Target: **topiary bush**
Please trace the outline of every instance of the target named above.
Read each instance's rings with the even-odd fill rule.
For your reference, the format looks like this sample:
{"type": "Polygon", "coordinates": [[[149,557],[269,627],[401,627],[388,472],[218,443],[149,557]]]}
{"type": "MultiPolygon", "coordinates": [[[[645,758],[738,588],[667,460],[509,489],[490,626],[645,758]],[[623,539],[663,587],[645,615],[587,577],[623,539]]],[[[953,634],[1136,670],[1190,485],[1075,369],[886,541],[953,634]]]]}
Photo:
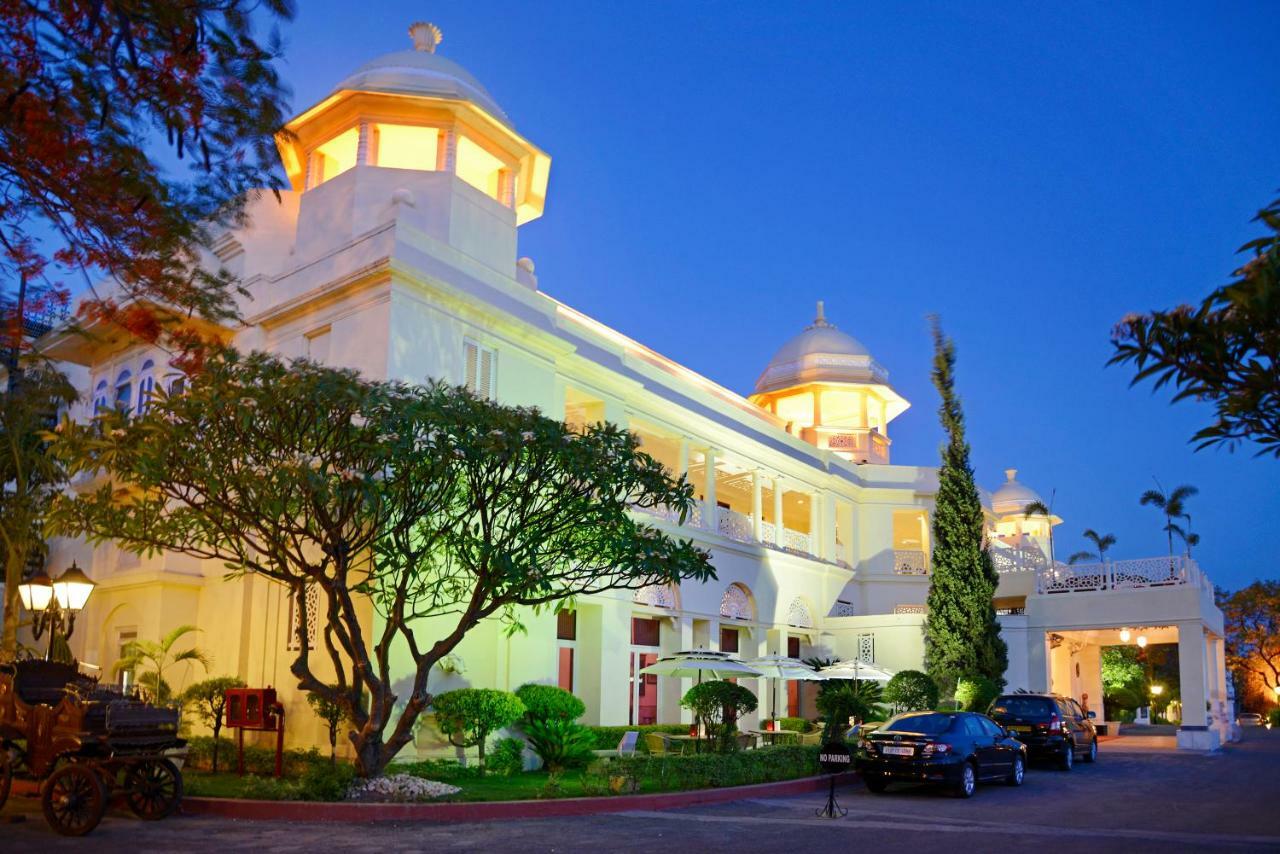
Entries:
{"type": "Polygon", "coordinates": [[[487,760],[487,766],[491,771],[506,776],[517,774],[524,770],[524,742],[517,738],[508,737],[497,740],[489,752],[487,760]]]}
{"type": "Polygon", "coordinates": [[[681,701],[682,706],[693,711],[696,717],[706,723],[709,731],[718,735],[718,749],[725,753],[736,749],[736,719],[742,714],[754,711],[757,707],[757,698],[751,691],[740,685],[722,680],[714,680],[695,685],[687,691],[681,701]]]}
{"type": "Polygon", "coordinates": [[[961,710],[975,712],[985,712],[1000,693],[1000,686],[995,682],[985,677],[977,676],[968,676],[959,678],[955,692],[955,699],[961,710]]]}
{"type": "Polygon", "coordinates": [[[606,767],[608,775],[637,780],[645,790],[675,790],[746,785],[811,776],[819,773],[818,758],[820,748],[816,746],[782,745],[737,752],[658,756],[644,755],[612,759],[606,767]]]}
{"type": "Polygon", "coordinates": [[[898,711],[932,710],[938,706],[939,690],[935,681],[925,672],[914,670],[904,670],[894,675],[888,682],[883,690],[883,700],[896,707],[898,711]]]}
{"type": "Polygon", "coordinates": [[[526,712],[523,703],[512,693],[494,689],[466,688],[442,693],[433,699],[432,706],[436,713],[436,724],[454,745],[462,747],[477,746],[479,750],[479,766],[483,771],[485,763],[485,747],[490,734],[517,721],[526,712]]]}
{"type": "Polygon", "coordinates": [[[561,718],[551,718],[543,720],[527,721],[523,726],[531,748],[542,761],[545,768],[554,775],[568,768],[583,767],[594,758],[593,749],[595,737],[587,728],[572,721],[561,718]]]}
{"type": "Polygon", "coordinates": [[[542,721],[554,719],[573,721],[584,715],[586,708],[584,702],[570,692],[556,686],[529,683],[522,686],[516,690],[515,694],[525,706],[525,721],[542,721]]]}

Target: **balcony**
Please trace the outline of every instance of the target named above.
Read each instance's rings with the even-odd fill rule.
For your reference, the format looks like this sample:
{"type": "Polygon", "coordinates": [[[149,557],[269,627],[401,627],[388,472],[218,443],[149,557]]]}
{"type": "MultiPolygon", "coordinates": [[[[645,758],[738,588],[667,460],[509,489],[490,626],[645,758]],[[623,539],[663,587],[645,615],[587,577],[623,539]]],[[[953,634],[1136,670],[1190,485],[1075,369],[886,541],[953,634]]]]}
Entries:
{"type": "Polygon", "coordinates": [[[801,430],[801,438],[817,447],[830,450],[856,463],[889,464],[889,439],[877,430],[869,428],[848,428],[810,427],[801,430]]]}
{"type": "MultiPolygon", "coordinates": [[[[762,521],[760,545],[808,557],[816,557],[815,543],[810,534],[784,528],[781,545],[776,542],[775,525],[762,521]]],[[[751,515],[720,506],[716,514],[716,530],[720,535],[738,542],[755,543],[753,520],[751,515]]],[[[640,508],[635,509],[648,515],[673,524],[679,524],[678,514],[666,508],[640,508]]],[[[704,522],[702,504],[695,504],[688,515],[683,526],[708,530],[704,522]]],[[[848,564],[840,560],[842,566],[848,564]]]]}
{"type": "Polygon", "coordinates": [[[894,549],[894,573],[900,575],[923,576],[929,574],[927,556],[923,550],[899,549],[894,549]]]}
{"type": "Polygon", "coordinates": [[[1081,592],[1092,592],[1186,586],[1198,587],[1212,594],[1212,584],[1199,568],[1195,561],[1185,556],[1135,559],[1086,564],[1047,566],[1037,571],[1037,591],[1042,594],[1081,592]]]}

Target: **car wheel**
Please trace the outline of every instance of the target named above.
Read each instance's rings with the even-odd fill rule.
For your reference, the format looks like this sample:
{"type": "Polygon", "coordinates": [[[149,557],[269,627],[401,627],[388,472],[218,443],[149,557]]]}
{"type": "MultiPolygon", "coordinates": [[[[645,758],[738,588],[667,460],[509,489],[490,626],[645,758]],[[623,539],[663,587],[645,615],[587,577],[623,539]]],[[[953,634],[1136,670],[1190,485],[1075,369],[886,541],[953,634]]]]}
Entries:
{"type": "Polygon", "coordinates": [[[1007,780],[1007,784],[1011,786],[1022,786],[1025,776],[1025,761],[1021,755],[1015,755],[1013,765],[1009,778],[1007,780]]]}
{"type": "Polygon", "coordinates": [[[977,771],[973,762],[966,762],[962,767],[960,779],[955,786],[954,793],[959,798],[970,798],[974,795],[977,785],[977,771]]]}
{"type": "Polygon", "coordinates": [[[889,783],[888,779],[877,774],[863,774],[863,780],[865,785],[868,790],[873,793],[878,794],[885,792],[889,783]]]}
{"type": "Polygon", "coordinates": [[[1072,771],[1075,756],[1074,745],[1068,742],[1065,746],[1058,760],[1059,768],[1064,771],[1072,771]]]}
{"type": "Polygon", "coordinates": [[[1096,762],[1098,754],[1098,747],[1096,737],[1091,742],[1088,750],[1082,760],[1087,763],[1092,763],[1096,762]]]}

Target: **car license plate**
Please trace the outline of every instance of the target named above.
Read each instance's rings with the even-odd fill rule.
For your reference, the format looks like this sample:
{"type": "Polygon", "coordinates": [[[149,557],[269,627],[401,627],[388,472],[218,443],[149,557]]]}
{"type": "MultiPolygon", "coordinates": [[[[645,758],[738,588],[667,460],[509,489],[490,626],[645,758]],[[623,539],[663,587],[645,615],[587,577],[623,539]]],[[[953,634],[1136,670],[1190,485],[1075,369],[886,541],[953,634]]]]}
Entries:
{"type": "Polygon", "coordinates": [[[909,746],[886,746],[882,748],[882,752],[889,755],[910,756],[914,755],[914,748],[909,746]]]}
{"type": "Polygon", "coordinates": [[[1016,732],[1025,733],[1029,733],[1032,731],[1032,727],[1028,726],[1020,726],[1016,725],[1008,727],[1009,730],[1016,732]]]}

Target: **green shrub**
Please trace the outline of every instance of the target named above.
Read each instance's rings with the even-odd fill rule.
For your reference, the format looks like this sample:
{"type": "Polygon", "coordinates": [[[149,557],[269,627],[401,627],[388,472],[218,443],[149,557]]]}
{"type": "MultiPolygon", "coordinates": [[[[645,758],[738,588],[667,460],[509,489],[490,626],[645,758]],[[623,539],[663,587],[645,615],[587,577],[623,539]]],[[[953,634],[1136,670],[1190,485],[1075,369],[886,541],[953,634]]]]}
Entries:
{"type": "Polygon", "coordinates": [[[883,691],[883,700],[896,707],[900,711],[930,710],[936,708],[939,700],[939,689],[934,680],[926,673],[915,670],[904,670],[894,675],[888,682],[883,691]]]}
{"type": "Polygon", "coordinates": [[[827,686],[817,697],[816,705],[825,718],[824,741],[843,734],[848,727],[851,717],[866,720],[882,718],[884,710],[881,705],[882,691],[878,683],[865,680],[856,680],[827,686]]]}
{"type": "Polygon", "coordinates": [[[1108,707],[1107,712],[1108,719],[1116,720],[1121,723],[1133,723],[1136,717],[1136,710],[1129,708],[1118,708],[1113,710],[1108,707]]]}
{"type": "Polygon", "coordinates": [[[507,776],[519,773],[524,770],[524,743],[521,739],[507,737],[500,739],[494,744],[487,758],[487,767],[494,772],[507,776]]]}
{"type": "Polygon", "coordinates": [[[813,725],[808,719],[801,717],[785,717],[778,720],[782,729],[795,731],[803,733],[809,731],[813,725]]]}
{"type": "Polygon", "coordinates": [[[688,724],[655,724],[651,725],[619,726],[587,726],[586,729],[594,735],[594,742],[592,746],[594,750],[615,750],[627,731],[634,731],[638,733],[637,748],[640,752],[648,752],[643,736],[647,733],[652,732],[675,735],[688,735],[690,728],[688,724]]]}
{"type": "Polygon", "coordinates": [[[1110,716],[1111,710],[1127,709],[1131,711],[1145,704],[1140,692],[1128,687],[1116,687],[1108,690],[1105,695],[1104,702],[1110,716]]]}
{"type": "Polygon", "coordinates": [[[961,710],[975,712],[985,712],[1000,693],[1000,686],[995,682],[985,677],[977,676],[962,677],[958,680],[955,692],[955,699],[961,710]]]}
{"type": "Polygon", "coordinates": [[[1268,720],[1272,728],[1280,728],[1280,708],[1270,710],[1268,717],[1268,720]]]}
{"type": "Polygon", "coordinates": [[[585,766],[593,757],[594,735],[586,728],[572,721],[561,718],[529,721],[523,725],[531,748],[543,762],[545,768],[554,775],[568,768],[585,766]]]}
{"type": "Polygon", "coordinates": [[[713,680],[695,685],[687,691],[681,701],[682,706],[693,711],[696,717],[706,723],[709,732],[718,733],[719,751],[731,751],[736,749],[736,725],[730,723],[741,715],[756,710],[757,698],[750,690],[738,684],[721,680],[713,680]]]}
{"type": "Polygon", "coordinates": [[[356,776],[354,767],[346,762],[330,762],[312,763],[302,776],[301,783],[300,799],[311,801],[335,801],[343,799],[356,776]]]}
{"type": "Polygon", "coordinates": [[[522,686],[516,690],[515,694],[525,706],[525,720],[532,721],[557,719],[571,721],[575,721],[584,714],[586,708],[584,702],[570,692],[556,686],[534,684],[530,683],[522,686]]]}
{"type": "MultiPolygon", "coordinates": [[[[286,749],[283,754],[283,772],[285,777],[294,778],[300,777],[314,764],[329,764],[329,758],[313,748],[308,750],[286,749]]],[[[275,749],[271,748],[246,745],[244,755],[246,774],[261,775],[273,775],[275,767],[275,749]]],[[[195,736],[188,739],[188,752],[185,763],[198,770],[211,770],[214,739],[208,736],[195,736]]],[[[235,742],[223,737],[219,742],[221,770],[235,770],[237,756],[235,742]]]]}
{"type": "Polygon", "coordinates": [[[670,790],[746,785],[815,775],[819,773],[817,757],[821,749],[816,746],[782,745],[732,753],[712,753],[681,755],[624,757],[610,760],[606,773],[613,776],[633,777],[651,788],[670,790]]]}
{"type": "Polygon", "coordinates": [[[479,768],[484,769],[486,744],[490,733],[512,724],[524,714],[525,706],[513,693],[494,689],[464,688],[437,695],[432,704],[437,716],[436,721],[438,727],[455,745],[460,747],[479,746],[479,768]]]}

